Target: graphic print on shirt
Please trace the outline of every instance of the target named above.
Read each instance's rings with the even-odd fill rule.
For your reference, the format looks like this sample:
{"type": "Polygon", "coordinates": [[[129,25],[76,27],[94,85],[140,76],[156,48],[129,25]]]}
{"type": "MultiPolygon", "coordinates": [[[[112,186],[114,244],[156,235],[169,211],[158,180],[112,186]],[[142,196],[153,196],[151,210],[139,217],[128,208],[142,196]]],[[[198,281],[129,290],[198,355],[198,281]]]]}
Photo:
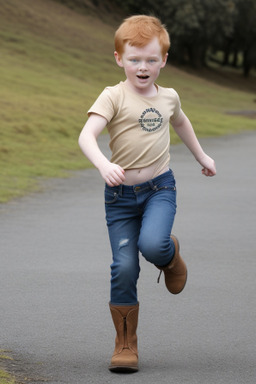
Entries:
{"type": "Polygon", "coordinates": [[[163,120],[163,118],[160,112],[154,108],[146,108],[141,115],[139,120],[138,120],[141,126],[142,130],[149,132],[152,132],[157,130],[161,128],[163,120]]]}

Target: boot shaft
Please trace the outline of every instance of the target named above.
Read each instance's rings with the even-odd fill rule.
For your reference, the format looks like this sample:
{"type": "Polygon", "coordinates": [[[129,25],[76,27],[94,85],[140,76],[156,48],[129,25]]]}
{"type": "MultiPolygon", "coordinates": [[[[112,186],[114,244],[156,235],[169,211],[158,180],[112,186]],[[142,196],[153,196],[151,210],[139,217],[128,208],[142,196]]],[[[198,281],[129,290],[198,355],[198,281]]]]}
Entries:
{"type": "Polygon", "coordinates": [[[115,353],[120,353],[124,349],[129,349],[137,354],[137,337],[136,333],[138,321],[139,304],[132,306],[115,306],[110,303],[110,309],[113,321],[116,331],[116,340],[115,353]]]}

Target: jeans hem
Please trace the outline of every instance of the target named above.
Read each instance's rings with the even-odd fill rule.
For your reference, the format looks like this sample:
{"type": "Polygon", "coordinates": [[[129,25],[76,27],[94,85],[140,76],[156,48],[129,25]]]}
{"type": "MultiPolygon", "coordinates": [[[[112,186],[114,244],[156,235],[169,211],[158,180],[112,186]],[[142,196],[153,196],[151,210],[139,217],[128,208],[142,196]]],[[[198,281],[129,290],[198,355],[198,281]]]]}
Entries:
{"type": "Polygon", "coordinates": [[[110,301],[109,304],[113,306],[136,306],[138,304],[140,303],[138,301],[134,303],[114,303],[110,301]]]}

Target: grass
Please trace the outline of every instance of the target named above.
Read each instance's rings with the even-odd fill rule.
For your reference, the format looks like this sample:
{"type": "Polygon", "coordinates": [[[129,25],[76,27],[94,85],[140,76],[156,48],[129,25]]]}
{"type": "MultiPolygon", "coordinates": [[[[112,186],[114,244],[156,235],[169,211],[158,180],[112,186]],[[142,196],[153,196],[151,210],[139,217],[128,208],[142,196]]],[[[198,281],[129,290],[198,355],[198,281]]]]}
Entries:
{"type": "Polygon", "coordinates": [[[15,384],[15,380],[11,375],[4,371],[0,369],[0,384],[15,384]]]}
{"type": "MultiPolygon", "coordinates": [[[[3,203],[39,188],[38,178],[65,177],[69,171],[91,166],[81,153],[77,143],[78,136],[86,120],[86,111],[105,86],[115,84],[124,78],[122,70],[116,67],[113,56],[113,37],[114,31],[119,22],[114,16],[104,15],[99,19],[94,16],[81,14],[51,0],[10,0],[1,4],[0,13],[0,39],[1,49],[0,72],[1,83],[0,92],[0,202],[3,203]]],[[[161,74],[158,84],[175,88],[180,95],[183,109],[191,120],[199,137],[231,134],[255,128],[255,121],[244,116],[228,116],[227,111],[244,110],[255,110],[255,102],[249,88],[242,91],[207,80],[168,65],[161,74]]],[[[172,142],[176,143],[179,139],[172,132],[172,142]]]]}
{"type": "MultiPolygon", "coordinates": [[[[15,378],[4,370],[0,368],[0,384],[15,384],[15,378]]],[[[12,360],[12,358],[6,355],[5,352],[6,351],[0,350],[0,362],[1,364],[1,360],[12,360]]]]}

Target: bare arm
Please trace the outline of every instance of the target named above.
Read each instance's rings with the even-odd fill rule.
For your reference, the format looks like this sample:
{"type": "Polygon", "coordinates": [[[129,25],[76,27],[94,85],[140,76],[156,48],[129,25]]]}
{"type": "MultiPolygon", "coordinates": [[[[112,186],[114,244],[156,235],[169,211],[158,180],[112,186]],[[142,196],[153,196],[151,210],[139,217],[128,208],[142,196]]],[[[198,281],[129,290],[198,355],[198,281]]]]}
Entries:
{"type": "Polygon", "coordinates": [[[216,168],[214,160],[207,155],[203,150],[195,134],[194,130],[190,121],[182,110],[176,120],[172,124],[172,125],[178,135],[184,143],[189,149],[192,153],[196,159],[203,167],[202,172],[205,176],[214,176],[216,173],[216,168]]]}
{"type": "Polygon", "coordinates": [[[97,143],[97,138],[106,126],[108,121],[102,116],[95,114],[91,114],[81,132],[79,138],[78,142],[81,149],[84,154],[99,171],[101,175],[107,184],[112,187],[120,184],[124,182],[125,178],[124,174],[124,170],[118,165],[110,162],[101,151],[97,143]]]}

